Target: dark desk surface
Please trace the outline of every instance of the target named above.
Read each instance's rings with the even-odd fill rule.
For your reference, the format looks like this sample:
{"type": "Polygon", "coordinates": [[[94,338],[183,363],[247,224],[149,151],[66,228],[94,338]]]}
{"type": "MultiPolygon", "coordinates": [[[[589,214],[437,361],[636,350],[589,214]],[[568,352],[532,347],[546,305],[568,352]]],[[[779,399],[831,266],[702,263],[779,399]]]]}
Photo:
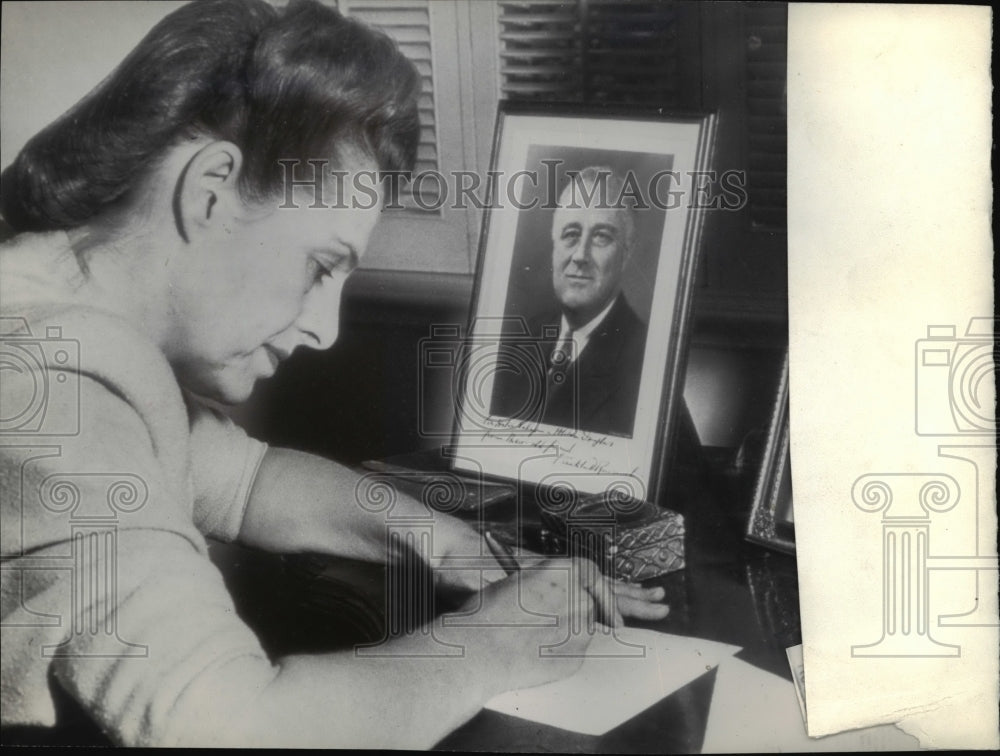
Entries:
{"type": "MultiPolygon", "coordinates": [[[[738,658],[791,681],[785,648],[800,643],[798,600],[795,558],[745,542],[743,536],[747,505],[745,487],[722,474],[718,462],[699,474],[688,469],[665,498],[686,517],[686,569],[651,580],[647,585],[663,585],[671,611],[667,618],[657,623],[629,623],[675,634],[694,636],[741,646],[738,658]]],[[[275,654],[324,650],[382,638],[385,572],[381,567],[314,557],[283,558],[276,572],[274,563],[245,563],[229,579],[242,614],[259,632],[266,647],[275,654]],[[280,596],[280,603],[261,602],[261,590],[280,596]]],[[[715,668],[601,737],[579,734],[485,710],[436,745],[441,750],[600,752],[698,752],[702,745],[716,674],[715,668]]],[[[516,513],[513,505],[489,510],[489,527],[509,526],[516,513]]],[[[522,511],[528,532],[533,528],[531,515],[522,511]]]]}

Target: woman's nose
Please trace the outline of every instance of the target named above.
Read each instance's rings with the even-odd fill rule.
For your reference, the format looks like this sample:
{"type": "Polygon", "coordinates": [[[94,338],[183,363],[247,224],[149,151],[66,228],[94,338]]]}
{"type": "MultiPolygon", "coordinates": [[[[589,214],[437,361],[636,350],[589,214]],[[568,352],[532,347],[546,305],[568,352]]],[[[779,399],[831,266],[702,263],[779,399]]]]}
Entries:
{"type": "Polygon", "coordinates": [[[303,337],[303,345],[311,349],[322,350],[330,348],[338,338],[342,291],[349,274],[336,272],[323,278],[320,283],[312,288],[306,298],[297,326],[303,337]]]}

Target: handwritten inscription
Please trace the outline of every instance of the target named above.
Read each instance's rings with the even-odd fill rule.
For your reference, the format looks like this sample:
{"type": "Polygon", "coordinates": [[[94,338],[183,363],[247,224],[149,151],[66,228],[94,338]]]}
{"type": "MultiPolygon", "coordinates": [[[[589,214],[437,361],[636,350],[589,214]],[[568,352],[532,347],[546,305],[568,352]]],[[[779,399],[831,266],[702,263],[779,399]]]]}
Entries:
{"type": "Polygon", "coordinates": [[[553,456],[555,464],[587,472],[602,474],[613,471],[612,462],[599,454],[600,450],[613,448],[614,441],[606,435],[566,428],[557,428],[543,434],[538,432],[538,424],[522,420],[498,417],[490,417],[480,422],[485,429],[481,432],[480,440],[486,442],[499,442],[503,444],[536,450],[539,454],[553,456]]]}

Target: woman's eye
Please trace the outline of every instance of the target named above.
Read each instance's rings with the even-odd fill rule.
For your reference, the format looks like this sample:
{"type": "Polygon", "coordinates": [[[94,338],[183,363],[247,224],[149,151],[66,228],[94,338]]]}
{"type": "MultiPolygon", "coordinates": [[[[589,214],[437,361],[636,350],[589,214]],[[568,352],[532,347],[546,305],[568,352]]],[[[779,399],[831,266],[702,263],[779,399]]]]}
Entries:
{"type": "Polygon", "coordinates": [[[315,259],[311,259],[310,262],[311,273],[310,278],[312,285],[316,285],[322,282],[323,279],[331,276],[333,272],[333,268],[315,259]]]}
{"type": "Polygon", "coordinates": [[[319,285],[325,280],[331,280],[338,277],[349,275],[357,264],[356,255],[352,252],[335,252],[308,257],[309,271],[308,275],[309,287],[319,285]]]}

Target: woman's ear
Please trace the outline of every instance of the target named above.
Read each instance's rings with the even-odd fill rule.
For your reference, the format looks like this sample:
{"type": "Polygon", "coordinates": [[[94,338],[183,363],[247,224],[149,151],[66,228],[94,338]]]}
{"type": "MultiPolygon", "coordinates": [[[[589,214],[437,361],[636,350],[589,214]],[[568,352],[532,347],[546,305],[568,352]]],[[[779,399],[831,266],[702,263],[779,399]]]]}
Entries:
{"type": "Polygon", "coordinates": [[[173,214],[178,231],[186,243],[190,242],[192,237],[221,223],[228,224],[239,211],[240,201],[237,184],[242,164],[242,152],[235,144],[225,141],[213,141],[203,146],[188,159],[178,176],[173,199],[173,214]]]}

